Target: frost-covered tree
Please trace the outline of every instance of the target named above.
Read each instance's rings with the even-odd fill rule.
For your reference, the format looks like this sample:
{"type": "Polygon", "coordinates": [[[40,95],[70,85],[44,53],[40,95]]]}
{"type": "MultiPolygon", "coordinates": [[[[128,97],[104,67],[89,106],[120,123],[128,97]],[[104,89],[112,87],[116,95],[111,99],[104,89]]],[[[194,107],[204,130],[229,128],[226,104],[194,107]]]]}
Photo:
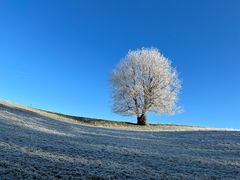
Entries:
{"type": "Polygon", "coordinates": [[[158,114],[173,114],[178,111],[179,108],[176,106],[177,96],[179,92],[180,88],[180,82],[175,68],[171,67],[171,61],[165,57],[155,48],[144,48],[133,51],[129,51],[127,55],[123,58],[116,68],[112,73],[111,80],[112,85],[113,105],[113,111],[116,113],[127,116],[137,115],[137,123],[140,125],[146,125],[147,121],[146,114],[150,112],[154,112],[158,114]]]}

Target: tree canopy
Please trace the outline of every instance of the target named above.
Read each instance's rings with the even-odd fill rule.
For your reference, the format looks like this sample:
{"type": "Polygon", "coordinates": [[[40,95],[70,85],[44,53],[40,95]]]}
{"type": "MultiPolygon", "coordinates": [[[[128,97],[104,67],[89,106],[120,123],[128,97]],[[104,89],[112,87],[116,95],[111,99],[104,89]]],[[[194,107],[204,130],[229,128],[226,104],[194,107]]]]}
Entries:
{"type": "Polygon", "coordinates": [[[136,115],[138,120],[138,124],[146,124],[146,114],[150,112],[154,112],[158,114],[174,114],[178,109],[176,103],[179,91],[181,86],[176,69],[171,66],[171,61],[167,58],[162,55],[156,48],[143,48],[133,51],[129,51],[127,55],[123,58],[112,73],[111,80],[112,84],[113,106],[113,111],[116,113],[127,116],[131,116],[136,115]]]}

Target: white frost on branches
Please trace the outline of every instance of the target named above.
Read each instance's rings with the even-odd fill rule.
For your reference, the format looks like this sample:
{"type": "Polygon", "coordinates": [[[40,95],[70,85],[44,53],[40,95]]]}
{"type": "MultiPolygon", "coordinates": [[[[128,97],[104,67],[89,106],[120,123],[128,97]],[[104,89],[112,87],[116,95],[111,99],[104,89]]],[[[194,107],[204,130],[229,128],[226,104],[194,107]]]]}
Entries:
{"type": "Polygon", "coordinates": [[[129,51],[127,55],[121,61],[113,72],[111,77],[113,98],[113,111],[119,114],[129,116],[135,115],[139,117],[149,112],[154,112],[158,114],[173,114],[178,111],[179,108],[176,106],[177,96],[181,87],[176,70],[176,69],[171,67],[171,61],[165,57],[155,48],[143,48],[135,51],[129,51]]]}

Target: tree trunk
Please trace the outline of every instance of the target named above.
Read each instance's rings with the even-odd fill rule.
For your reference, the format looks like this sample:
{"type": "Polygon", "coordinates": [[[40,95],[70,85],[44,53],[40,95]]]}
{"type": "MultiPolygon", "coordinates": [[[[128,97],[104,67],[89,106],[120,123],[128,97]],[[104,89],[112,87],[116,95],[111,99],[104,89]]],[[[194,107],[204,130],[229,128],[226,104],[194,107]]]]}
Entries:
{"type": "Polygon", "coordinates": [[[137,117],[137,124],[140,125],[147,125],[147,118],[145,114],[143,114],[137,117]]]}

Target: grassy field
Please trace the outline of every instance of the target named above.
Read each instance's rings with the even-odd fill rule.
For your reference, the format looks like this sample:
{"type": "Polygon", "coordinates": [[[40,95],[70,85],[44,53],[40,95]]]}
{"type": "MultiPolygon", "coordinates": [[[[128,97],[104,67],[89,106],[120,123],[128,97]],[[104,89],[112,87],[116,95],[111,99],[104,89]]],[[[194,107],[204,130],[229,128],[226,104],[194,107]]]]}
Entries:
{"type": "Polygon", "coordinates": [[[181,125],[169,124],[149,124],[146,126],[141,126],[134,124],[136,123],[123,122],[108,120],[90,118],[86,117],[82,117],[67,115],[59,113],[38,109],[33,108],[15,104],[10,102],[4,101],[0,101],[0,105],[6,106],[8,107],[12,107],[16,109],[23,110],[31,112],[33,112],[42,116],[59,120],[71,123],[79,124],[87,126],[93,126],[106,128],[119,129],[125,130],[146,131],[178,131],[205,130],[226,130],[228,129],[215,128],[211,128],[196,126],[181,125]]]}
{"type": "Polygon", "coordinates": [[[133,124],[94,120],[93,119],[74,117],[47,112],[4,102],[0,102],[0,179],[138,179],[239,179],[240,175],[240,131],[235,131],[213,130],[206,128],[185,126],[167,125],[149,125],[143,130],[139,127],[133,124]]]}

